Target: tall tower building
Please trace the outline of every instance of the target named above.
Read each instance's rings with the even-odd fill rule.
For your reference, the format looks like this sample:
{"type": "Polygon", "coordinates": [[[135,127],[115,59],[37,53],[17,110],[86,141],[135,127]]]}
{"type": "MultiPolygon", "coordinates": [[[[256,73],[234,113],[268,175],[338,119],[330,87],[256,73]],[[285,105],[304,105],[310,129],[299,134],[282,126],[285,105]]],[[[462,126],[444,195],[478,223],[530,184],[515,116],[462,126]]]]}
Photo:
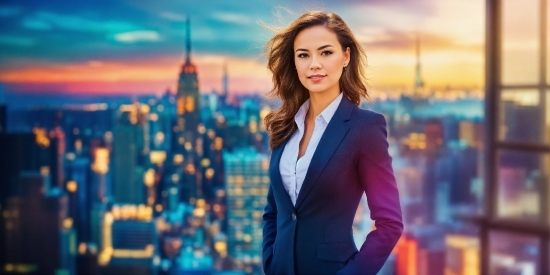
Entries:
{"type": "Polygon", "coordinates": [[[187,34],[186,41],[186,51],[185,62],[181,68],[176,96],[176,110],[177,114],[176,133],[177,145],[174,151],[184,157],[181,168],[183,169],[184,173],[181,178],[182,188],[180,195],[183,201],[192,201],[196,198],[202,196],[202,173],[200,163],[200,154],[203,141],[198,130],[200,122],[200,108],[198,83],[196,66],[191,62],[190,22],[187,18],[186,30],[187,34]]]}
{"type": "Polygon", "coordinates": [[[222,100],[221,100],[223,104],[227,104],[228,88],[228,78],[227,67],[227,63],[224,63],[223,72],[223,85],[222,100]]]}
{"type": "Polygon", "coordinates": [[[416,56],[417,60],[416,69],[415,88],[415,95],[418,96],[420,92],[421,93],[424,86],[424,83],[421,75],[421,71],[420,52],[420,40],[419,35],[417,35],[416,40],[416,56]]]}
{"type": "Polygon", "coordinates": [[[199,112],[199,92],[197,75],[197,71],[195,65],[191,63],[191,57],[190,24],[189,19],[187,19],[186,30],[187,28],[186,47],[186,52],[185,63],[182,65],[179,77],[177,93],[176,97],[177,103],[177,111],[178,119],[177,123],[178,127],[178,140],[181,145],[185,145],[185,142],[190,142],[192,150],[198,126],[200,121],[199,112]]]}
{"type": "Polygon", "coordinates": [[[146,105],[142,105],[135,103],[130,105],[121,105],[117,117],[117,122],[114,128],[113,149],[113,193],[114,199],[117,203],[140,204],[145,203],[145,192],[141,174],[141,153],[145,145],[146,119],[148,112],[146,105]]]}

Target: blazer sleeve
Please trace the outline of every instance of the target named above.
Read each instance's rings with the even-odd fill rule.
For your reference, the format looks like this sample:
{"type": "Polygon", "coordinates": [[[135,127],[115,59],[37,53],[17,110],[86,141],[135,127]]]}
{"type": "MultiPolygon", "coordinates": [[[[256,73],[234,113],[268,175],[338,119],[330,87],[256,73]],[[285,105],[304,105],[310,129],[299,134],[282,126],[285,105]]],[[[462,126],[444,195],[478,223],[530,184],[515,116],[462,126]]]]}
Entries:
{"type": "Polygon", "coordinates": [[[402,215],[397,187],[392,167],[392,159],[388,151],[386,124],[385,117],[375,112],[375,117],[370,119],[362,133],[362,142],[357,164],[359,179],[366,194],[371,217],[375,222],[375,229],[369,233],[360,249],[337,274],[377,274],[387,260],[403,231],[402,215]]]}
{"type": "Polygon", "coordinates": [[[269,263],[270,258],[273,253],[273,247],[276,235],[277,235],[277,226],[276,222],[277,216],[277,210],[276,203],[274,198],[272,186],[270,184],[267,196],[267,204],[264,210],[263,219],[264,223],[263,230],[262,255],[262,264],[265,271],[269,263]]]}

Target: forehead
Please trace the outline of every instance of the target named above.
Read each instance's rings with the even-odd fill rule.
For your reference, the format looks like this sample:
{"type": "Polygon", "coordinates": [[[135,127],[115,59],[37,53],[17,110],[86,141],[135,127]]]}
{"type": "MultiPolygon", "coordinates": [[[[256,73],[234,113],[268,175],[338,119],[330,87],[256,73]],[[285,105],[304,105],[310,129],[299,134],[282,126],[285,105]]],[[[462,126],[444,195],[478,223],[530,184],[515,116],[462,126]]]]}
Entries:
{"type": "Polygon", "coordinates": [[[339,44],[336,34],[325,26],[314,26],[305,29],[299,32],[296,37],[294,41],[294,49],[300,48],[307,49],[316,49],[321,46],[329,44],[335,47],[339,44]]]}

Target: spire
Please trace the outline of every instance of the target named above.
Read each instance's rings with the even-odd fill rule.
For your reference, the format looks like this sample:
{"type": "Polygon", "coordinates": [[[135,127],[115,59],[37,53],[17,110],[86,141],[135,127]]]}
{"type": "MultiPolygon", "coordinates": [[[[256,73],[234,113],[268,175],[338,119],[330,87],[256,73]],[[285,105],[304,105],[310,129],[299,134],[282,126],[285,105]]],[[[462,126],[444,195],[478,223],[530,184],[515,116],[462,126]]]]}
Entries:
{"type": "Polygon", "coordinates": [[[228,94],[228,79],[227,66],[227,62],[224,63],[223,72],[223,92],[222,92],[224,96],[227,96],[228,94]]]}
{"type": "Polygon", "coordinates": [[[187,16],[186,21],[186,59],[185,63],[188,64],[190,63],[191,45],[191,40],[190,36],[191,36],[190,24],[190,20],[189,16],[187,16]]]}
{"type": "Polygon", "coordinates": [[[416,69],[416,74],[415,89],[422,88],[424,85],[424,83],[422,79],[421,72],[420,52],[420,38],[418,34],[417,33],[416,40],[416,56],[417,60],[416,69]]]}

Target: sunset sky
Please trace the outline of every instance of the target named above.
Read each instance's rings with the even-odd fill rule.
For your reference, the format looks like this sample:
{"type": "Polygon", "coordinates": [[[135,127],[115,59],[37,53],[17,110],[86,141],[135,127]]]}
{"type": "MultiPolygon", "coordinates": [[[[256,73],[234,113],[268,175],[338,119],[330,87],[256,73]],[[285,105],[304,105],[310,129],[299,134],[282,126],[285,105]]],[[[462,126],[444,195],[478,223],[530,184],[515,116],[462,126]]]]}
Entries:
{"type": "Polygon", "coordinates": [[[227,62],[230,91],[236,93],[267,92],[271,86],[271,81],[262,52],[264,44],[272,34],[260,26],[258,20],[274,26],[283,26],[308,9],[319,9],[336,12],[344,18],[364,47],[368,55],[370,86],[377,88],[390,87],[409,88],[414,84],[415,70],[415,39],[417,32],[421,39],[422,76],[428,87],[482,87],[484,67],[484,0],[442,1],[373,0],[337,1],[230,1],[216,0],[194,1],[151,1],[141,0],[107,1],[53,1],[7,0],[0,3],[0,84],[6,92],[131,93],[145,94],[160,93],[169,88],[175,90],[180,66],[184,60],[185,31],[184,20],[188,14],[191,20],[192,61],[198,68],[200,91],[222,90],[222,65],[227,62]],[[290,15],[282,6],[296,13],[290,15]],[[282,20],[277,19],[276,13],[282,14],[282,20]]]}

